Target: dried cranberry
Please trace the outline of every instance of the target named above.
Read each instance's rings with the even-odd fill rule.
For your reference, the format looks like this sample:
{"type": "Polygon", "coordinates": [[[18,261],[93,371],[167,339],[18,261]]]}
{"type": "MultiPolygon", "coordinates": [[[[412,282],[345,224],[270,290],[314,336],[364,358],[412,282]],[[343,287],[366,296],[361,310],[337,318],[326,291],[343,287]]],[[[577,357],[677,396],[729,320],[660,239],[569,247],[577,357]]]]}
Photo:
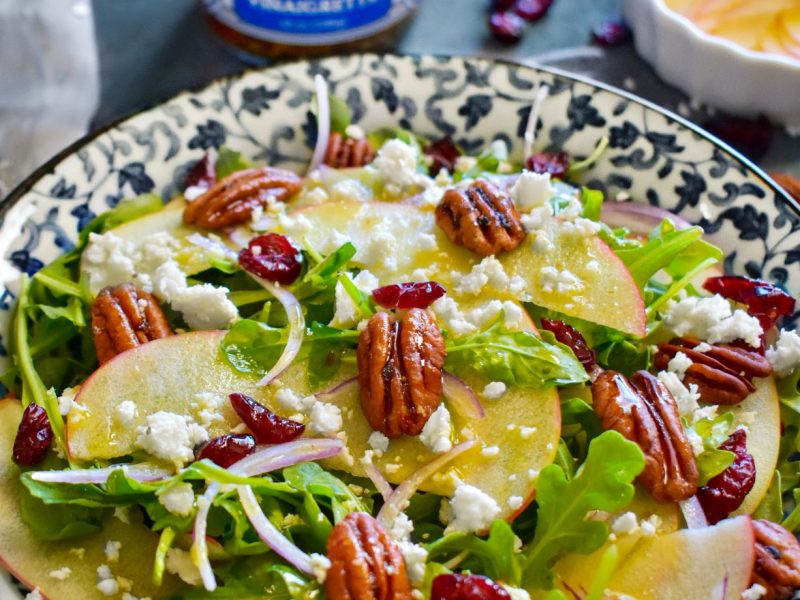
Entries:
{"type": "Polygon", "coordinates": [[[247,434],[227,434],[212,439],[201,446],[196,456],[196,460],[208,459],[220,466],[226,468],[230,466],[254,451],[256,446],[255,438],[251,435],[247,434]]]}
{"type": "Polygon", "coordinates": [[[515,44],[521,39],[524,31],[525,23],[522,18],[512,12],[495,12],[490,16],[489,25],[489,29],[494,38],[505,44],[515,44]]]}
{"type": "Polygon", "coordinates": [[[13,459],[16,464],[23,466],[32,466],[41,462],[45,457],[52,440],[53,434],[47,413],[44,408],[32,402],[28,405],[24,411],[13,446],[13,459]]]}
{"type": "Polygon", "coordinates": [[[553,333],[559,342],[570,347],[589,375],[593,376],[599,372],[600,368],[596,360],[596,354],[588,345],[582,334],[573,327],[562,321],[542,318],[541,323],[542,328],[553,333]]]}
{"type": "Polygon", "coordinates": [[[404,309],[415,308],[426,308],[439,298],[445,295],[446,290],[440,283],[428,281],[430,282],[417,282],[394,284],[375,289],[372,294],[374,301],[383,307],[404,309]]]}
{"type": "Polygon", "coordinates": [[[748,314],[758,318],[764,330],[770,329],[781,316],[787,316],[794,313],[796,302],[792,296],[777,286],[771,283],[742,276],[720,276],[706,279],[703,286],[706,290],[747,306],[748,314]]]}
{"type": "Polygon", "coordinates": [[[569,167],[570,157],[568,153],[564,152],[556,153],[541,153],[530,156],[526,161],[526,168],[530,171],[537,173],[549,173],[553,178],[563,179],[566,175],[569,167]]]}
{"type": "Polygon", "coordinates": [[[552,5],[553,0],[517,0],[514,6],[514,12],[525,20],[529,22],[537,21],[545,16],[552,5]]]}
{"type": "Polygon", "coordinates": [[[451,173],[454,171],[455,163],[458,158],[462,154],[451,138],[447,136],[432,143],[425,148],[424,153],[433,159],[429,171],[431,176],[437,175],[442,169],[446,169],[451,173]]]}
{"type": "Polygon", "coordinates": [[[628,42],[632,37],[632,33],[629,27],[619,18],[613,18],[600,23],[593,28],[592,33],[592,38],[598,45],[606,47],[613,47],[628,42]]]}
{"type": "Polygon", "coordinates": [[[209,189],[213,186],[216,181],[215,162],[207,152],[188,172],[184,182],[184,189],[194,186],[209,189]]]}
{"type": "Polygon", "coordinates": [[[254,435],[259,444],[277,444],[291,441],[302,435],[305,429],[305,425],[279,416],[257,402],[252,398],[240,393],[233,393],[228,396],[235,411],[254,435]]]}
{"type": "Polygon", "coordinates": [[[512,8],[515,3],[515,0],[492,0],[491,3],[493,10],[499,12],[503,12],[508,10],[512,8]]]}
{"type": "Polygon", "coordinates": [[[511,596],[508,591],[499,584],[484,576],[478,575],[444,574],[437,576],[432,582],[430,600],[510,600],[511,596]]]}
{"type": "Polygon", "coordinates": [[[767,118],[762,115],[756,119],[749,119],[724,115],[718,115],[702,123],[705,129],[748,156],[752,159],[757,160],[763,157],[769,149],[772,141],[773,131],[772,125],[767,118]]]}
{"type": "Polygon", "coordinates": [[[735,456],[733,463],[721,473],[709,480],[707,484],[699,489],[696,494],[710,524],[714,524],[725,518],[740,506],[746,496],[751,490],[755,482],[756,472],[753,456],[746,451],[746,432],[742,429],[738,429],[723,443],[717,448],[733,452],[735,456]]]}
{"type": "Polygon", "coordinates": [[[241,250],[239,257],[239,264],[246,270],[268,280],[284,284],[291,284],[300,275],[302,255],[286,236],[274,233],[268,233],[254,238],[248,243],[248,248],[241,250]]]}

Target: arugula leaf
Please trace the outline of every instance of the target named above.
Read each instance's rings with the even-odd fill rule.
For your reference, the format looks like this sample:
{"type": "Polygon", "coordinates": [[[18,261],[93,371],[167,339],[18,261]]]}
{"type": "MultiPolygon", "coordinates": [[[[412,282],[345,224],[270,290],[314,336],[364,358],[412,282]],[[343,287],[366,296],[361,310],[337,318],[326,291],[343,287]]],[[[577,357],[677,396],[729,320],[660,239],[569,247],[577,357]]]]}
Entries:
{"type": "Polygon", "coordinates": [[[344,134],[346,129],[351,123],[351,117],[349,107],[345,101],[332,94],[329,94],[330,122],[330,131],[344,134]]]}
{"type": "Polygon", "coordinates": [[[504,142],[498,140],[499,143],[494,143],[484,150],[477,156],[475,165],[463,172],[456,170],[452,175],[454,183],[466,179],[475,179],[486,173],[499,173],[503,165],[508,165],[508,148],[504,142]]]}
{"type": "Polygon", "coordinates": [[[760,519],[767,519],[775,522],[780,523],[784,516],[782,492],[781,475],[780,471],[776,470],[772,479],[766,495],[759,505],[753,513],[753,518],[760,519]]]}
{"type": "Polygon", "coordinates": [[[334,516],[334,520],[338,522],[350,512],[368,512],[369,508],[353,492],[343,481],[324,469],[316,463],[310,462],[284,468],[283,473],[284,481],[297,490],[304,490],[316,497],[326,499],[330,502],[330,506],[334,516]]]}
{"type": "Polygon", "coordinates": [[[47,541],[54,541],[67,540],[85,536],[101,531],[104,515],[103,510],[77,505],[49,505],[31,494],[26,490],[21,490],[19,496],[21,519],[37,538],[47,541]]]}
{"type": "Polygon", "coordinates": [[[735,428],[735,418],[733,413],[729,411],[714,418],[701,419],[690,425],[684,419],[684,428],[689,435],[696,434],[702,439],[704,450],[696,459],[700,478],[700,484],[704,485],[712,478],[726,469],[733,463],[735,456],[731,451],[717,449],[719,445],[726,441],[735,428]]]}
{"type": "Polygon", "coordinates": [[[633,481],[644,467],[644,456],[638,446],[615,431],[608,431],[591,441],[586,461],[568,482],[563,471],[558,465],[549,465],[540,472],[537,489],[538,518],[535,536],[525,554],[522,567],[523,581],[526,587],[548,589],[552,587],[553,575],[550,569],[558,558],[568,552],[588,554],[598,549],[607,539],[608,527],[604,522],[585,519],[588,513],[597,510],[615,513],[625,508],[633,500],[634,490],[633,481]]]}
{"type": "Polygon", "coordinates": [[[30,307],[41,311],[48,319],[53,320],[63,318],[79,328],[86,326],[86,321],[84,315],[84,304],[79,297],[71,296],[67,300],[66,306],[54,306],[42,304],[35,304],[30,307]]]}
{"type": "Polygon", "coordinates": [[[357,251],[353,243],[347,242],[324,258],[321,257],[303,241],[307,251],[314,259],[319,259],[315,265],[307,271],[299,281],[292,286],[292,292],[298,299],[305,300],[312,299],[321,293],[326,296],[325,301],[333,297],[334,289],[337,281],[357,251]]]}
{"type": "Polygon", "coordinates": [[[602,191],[590,189],[586,187],[582,187],[581,192],[581,201],[583,205],[583,209],[582,216],[595,221],[599,221],[600,219],[604,197],[602,191]]]}
{"type": "Polygon", "coordinates": [[[543,330],[540,337],[529,331],[507,331],[503,330],[504,316],[501,312],[498,318],[485,329],[474,334],[449,340],[447,344],[446,368],[450,370],[470,369],[486,376],[493,381],[501,381],[511,386],[540,388],[550,385],[565,385],[583,383],[589,376],[570,348],[556,341],[552,333],[543,330]]]}
{"type": "Polygon", "coordinates": [[[339,281],[342,285],[358,309],[363,318],[367,318],[373,315],[376,311],[375,309],[376,305],[371,296],[360,289],[346,273],[339,277],[339,281]]]}
{"type": "Polygon", "coordinates": [[[562,441],[571,455],[581,462],[585,459],[589,443],[603,432],[598,418],[591,405],[579,398],[563,399],[561,403],[562,435],[562,441]]]}
{"type": "Polygon", "coordinates": [[[252,168],[256,165],[245,157],[242,153],[233,150],[223,145],[218,151],[215,166],[215,172],[217,180],[220,180],[234,172],[252,168]]]}

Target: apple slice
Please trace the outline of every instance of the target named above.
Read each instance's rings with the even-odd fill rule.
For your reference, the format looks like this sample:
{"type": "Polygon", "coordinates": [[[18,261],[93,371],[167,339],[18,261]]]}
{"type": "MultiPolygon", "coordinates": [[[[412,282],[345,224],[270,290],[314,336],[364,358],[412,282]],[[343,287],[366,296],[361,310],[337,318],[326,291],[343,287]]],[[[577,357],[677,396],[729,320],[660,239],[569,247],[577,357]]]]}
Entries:
{"type": "MultiPolygon", "coordinates": [[[[95,371],[81,387],[75,401],[80,407],[70,411],[66,423],[66,431],[70,456],[76,460],[110,459],[133,453],[137,425],[145,424],[146,416],[162,410],[179,414],[197,415],[192,405],[197,401],[196,393],[209,392],[225,396],[233,392],[242,392],[263,401],[265,392],[256,385],[256,378],[241,374],[228,365],[220,355],[219,345],[226,331],[198,331],[156,340],[118,355],[95,371]],[[127,400],[133,401],[137,408],[136,422],[127,428],[121,426],[116,415],[116,406],[127,400]]],[[[211,437],[226,433],[240,421],[227,400],[220,409],[224,420],[214,422],[209,429],[211,437]]]]}
{"type": "Polygon", "coordinates": [[[111,540],[122,542],[119,563],[110,565],[115,576],[125,577],[133,582],[132,592],[139,597],[166,597],[175,593],[182,584],[174,577],[166,573],[160,589],[152,584],[152,562],[160,536],[136,521],[128,526],[112,516],[106,521],[102,532],[72,541],[62,542],[46,542],[36,538],[22,520],[19,505],[19,494],[25,490],[19,481],[20,469],[11,461],[12,447],[22,412],[21,404],[15,399],[0,400],[0,490],[0,528],[3,532],[3,542],[0,546],[0,564],[31,589],[38,587],[43,596],[52,600],[71,598],[90,600],[102,600],[108,598],[96,589],[96,570],[99,565],[108,563],[104,553],[106,541],[111,540]],[[73,572],[64,581],[51,577],[48,573],[68,566],[73,572]],[[83,549],[83,556],[71,551],[74,547],[83,549]]]}
{"type": "MultiPolygon", "coordinates": [[[[725,520],[714,526],[698,529],[677,531],[666,535],[651,537],[636,535],[626,536],[616,542],[619,550],[618,566],[607,586],[608,591],[633,597],[639,600],[683,600],[687,598],[710,598],[722,600],[740,600],[742,593],[749,587],[754,563],[754,537],[750,516],[741,516],[725,520]]],[[[571,555],[558,562],[555,568],[563,590],[589,590],[601,556],[607,546],[588,556],[571,555]]]]}
{"type": "MultiPolygon", "coordinates": [[[[740,404],[729,408],[734,414],[739,422],[747,422],[748,431],[747,440],[747,451],[753,456],[756,469],[756,480],[754,486],[740,507],[734,514],[740,515],[752,513],[767,494],[777,464],[781,431],[779,398],[773,377],[755,379],[756,390],[740,404]]],[[[720,413],[728,407],[720,407],[720,413]]]]}

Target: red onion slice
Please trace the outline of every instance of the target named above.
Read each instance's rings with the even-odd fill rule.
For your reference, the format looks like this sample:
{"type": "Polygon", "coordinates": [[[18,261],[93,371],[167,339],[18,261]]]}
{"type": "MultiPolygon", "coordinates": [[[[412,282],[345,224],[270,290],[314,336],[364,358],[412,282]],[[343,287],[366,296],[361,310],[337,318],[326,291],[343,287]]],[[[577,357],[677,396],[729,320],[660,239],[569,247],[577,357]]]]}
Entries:
{"type": "Polygon", "coordinates": [[[665,219],[669,219],[678,230],[687,229],[693,225],[679,216],[664,209],[647,204],[632,202],[621,202],[607,201],[603,203],[601,214],[601,221],[613,228],[624,227],[636,234],[646,234],[656,227],[665,219]]]}
{"type": "Polygon", "coordinates": [[[144,464],[142,465],[115,465],[110,467],[93,469],[72,469],[52,471],[38,471],[31,474],[33,480],[45,483],[90,484],[105,484],[110,476],[115,471],[122,470],[127,477],[138,482],[151,482],[166,479],[173,474],[169,471],[144,464]]]}
{"type": "MultiPolygon", "coordinates": [[[[344,446],[340,439],[318,439],[306,438],[282,444],[262,447],[252,454],[231,465],[228,470],[233,473],[250,477],[260,475],[296,464],[329,458],[341,452],[344,446]]],[[[204,494],[196,500],[198,507],[194,523],[191,553],[192,560],[199,570],[205,589],[210,592],[216,590],[216,582],[209,559],[206,535],[208,514],[212,503],[220,488],[219,483],[211,483],[204,494]]]]}
{"type": "Polygon", "coordinates": [[[686,522],[688,529],[697,529],[707,527],[709,525],[704,511],[697,497],[692,495],[691,497],[683,501],[679,502],[680,508],[686,522]]]}
{"type": "Polygon", "coordinates": [[[523,165],[533,153],[533,147],[535,142],[537,125],[542,106],[549,94],[549,86],[543,83],[540,83],[529,113],[524,134],[523,157],[523,165]]]}
{"type": "Polygon", "coordinates": [[[365,459],[364,464],[365,470],[367,475],[374,485],[385,501],[388,501],[394,490],[377,467],[371,460],[367,462],[365,459]]]}
{"type": "Polygon", "coordinates": [[[226,258],[235,262],[238,262],[238,254],[223,243],[197,233],[193,233],[186,238],[191,243],[213,254],[218,254],[226,258]]]}
{"type": "Polygon", "coordinates": [[[316,393],[315,396],[319,401],[328,402],[337,398],[342,395],[352,393],[358,388],[358,381],[357,377],[351,377],[335,384],[326,390],[316,393]]]}
{"type": "Polygon", "coordinates": [[[378,521],[385,527],[390,528],[395,519],[406,507],[411,497],[417,490],[421,484],[440,469],[458,456],[476,445],[475,440],[468,440],[457,445],[447,452],[435,458],[412,474],[398,486],[380,510],[377,516],[378,521]]]}
{"type": "Polygon", "coordinates": [[[287,315],[289,328],[288,340],[282,354],[273,366],[256,385],[266,386],[282,374],[284,370],[290,366],[298,354],[305,335],[305,320],[301,305],[295,296],[285,288],[264,278],[249,273],[251,277],[266,289],[270,294],[274,296],[283,307],[287,315]]]}
{"type": "Polygon", "coordinates": [[[477,396],[470,386],[460,379],[449,373],[445,372],[443,375],[443,394],[445,399],[455,412],[464,418],[475,419],[481,419],[485,417],[485,412],[477,396]]]}
{"type": "Polygon", "coordinates": [[[316,74],[314,80],[316,93],[317,107],[317,138],[315,148],[307,172],[310,173],[319,167],[323,162],[329,141],[330,133],[330,111],[328,91],[328,85],[322,75],[316,74]]]}

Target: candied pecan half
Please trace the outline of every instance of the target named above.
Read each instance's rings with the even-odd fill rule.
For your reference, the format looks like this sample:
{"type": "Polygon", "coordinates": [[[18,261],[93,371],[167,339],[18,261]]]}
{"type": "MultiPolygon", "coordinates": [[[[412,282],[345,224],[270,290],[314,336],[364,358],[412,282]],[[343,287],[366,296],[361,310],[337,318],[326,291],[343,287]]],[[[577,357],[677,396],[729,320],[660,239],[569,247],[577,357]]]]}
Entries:
{"type": "Polygon", "coordinates": [[[669,361],[679,352],[683,352],[693,363],[687,370],[683,380],[686,385],[695,384],[703,402],[725,405],[738,404],[756,389],[751,380],[755,377],[765,377],[771,373],[771,366],[767,359],[756,351],[729,345],[712,345],[708,351],[700,352],[694,349],[699,343],[686,339],[681,339],[659,344],[659,350],[655,358],[655,367],[661,370],[667,368],[669,361]]]}
{"type": "Polygon", "coordinates": [[[91,310],[93,336],[99,363],[103,364],[118,354],[147,342],[172,335],[172,331],[160,306],[152,295],[129,284],[104,288],[93,302],[91,310]]]}
{"type": "Polygon", "coordinates": [[[698,472],[693,452],[682,426],[675,400],[659,380],[646,371],[637,371],[630,382],[623,374],[612,371],[605,371],[598,376],[592,386],[594,408],[605,430],[613,429],[640,446],[645,455],[645,467],[638,479],[658,502],[676,502],[690,497],[697,491],[698,472]]]}
{"type": "Polygon", "coordinates": [[[443,336],[431,313],[423,309],[413,308],[399,321],[387,312],[375,313],[360,336],[357,354],[361,407],[371,427],[391,438],[419,434],[432,413],[437,409],[441,401],[443,368],[446,353],[443,336]]]}
{"type": "Polygon", "coordinates": [[[331,564],[325,579],[325,587],[328,597],[332,600],[408,600],[412,598],[410,584],[403,557],[398,547],[375,518],[365,513],[350,513],[335,526],[327,542],[327,554],[331,564]]]}
{"type": "Polygon", "coordinates": [[[465,189],[450,188],[445,193],[441,201],[436,208],[436,222],[452,242],[460,245],[482,256],[487,256],[514,249],[524,240],[526,233],[520,221],[520,216],[509,195],[492,184],[483,180],[477,180],[465,189]]]}
{"type": "Polygon", "coordinates": [[[330,136],[323,163],[335,168],[341,168],[362,167],[372,162],[375,156],[375,151],[370,142],[366,138],[356,139],[345,136],[338,132],[333,132],[330,136]]]}
{"type": "Polygon", "coordinates": [[[299,191],[302,185],[300,178],[292,172],[271,167],[264,167],[237,171],[224,178],[199,197],[187,204],[183,214],[183,222],[207,229],[218,229],[242,223],[250,219],[256,206],[265,206],[269,199],[284,201],[299,191]]]}
{"type": "Polygon", "coordinates": [[[764,600],[786,600],[792,597],[794,592],[800,587],[800,545],[796,537],[782,526],[767,520],[753,519],[753,526],[755,537],[755,565],[753,583],[759,583],[768,590],[764,600]]]}

